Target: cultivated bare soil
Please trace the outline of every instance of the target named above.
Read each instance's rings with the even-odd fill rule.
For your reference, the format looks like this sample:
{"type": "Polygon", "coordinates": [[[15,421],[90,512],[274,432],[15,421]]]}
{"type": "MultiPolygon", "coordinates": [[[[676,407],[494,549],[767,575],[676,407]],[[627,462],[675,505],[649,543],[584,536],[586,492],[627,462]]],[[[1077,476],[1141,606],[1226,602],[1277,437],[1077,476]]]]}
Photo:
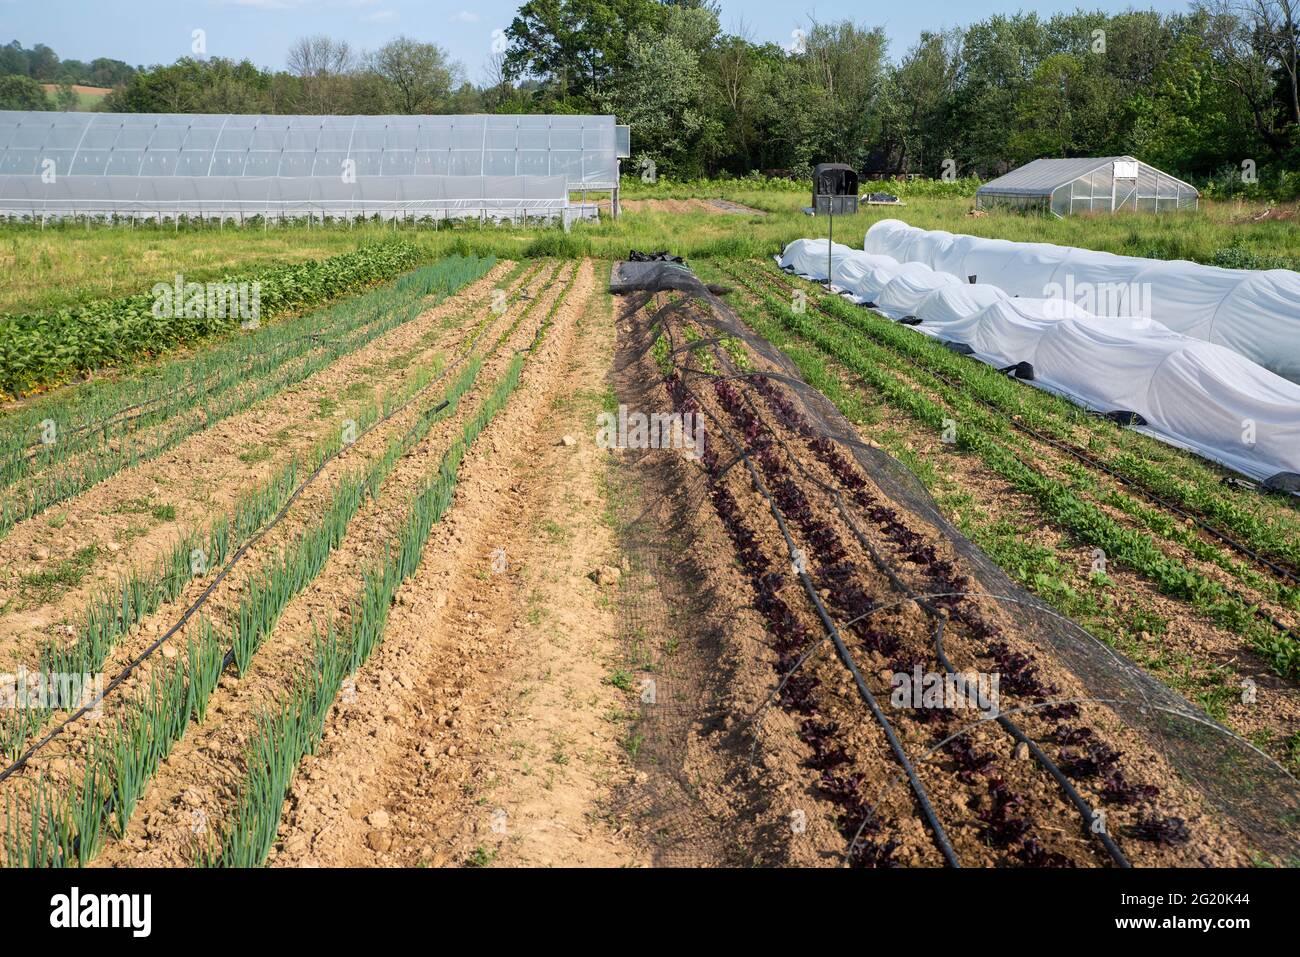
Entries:
{"type": "MultiPolygon", "coordinates": [[[[512,370],[519,380],[455,465],[452,503],[434,524],[415,571],[396,588],[378,647],[344,684],[279,799],[266,862],[274,866],[1071,866],[1246,866],[1267,858],[1122,712],[1092,700],[1082,680],[1002,602],[973,588],[978,563],[923,514],[894,500],[882,476],[810,427],[798,398],[811,388],[758,349],[722,332],[706,302],[668,293],[608,294],[609,261],[581,258],[505,262],[424,313],[297,384],[17,525],[0,542],[0,670],[33,664],[48,641],[70,644],[92,598],[168,553],[183,530],[231,513],[240,497],[328,438],[364,406],[429,381],[325,463],[222,578],[205,569],[106,649],[104,675],[132,672],[93,715],[66,726],[57,711],[43,728],[60,732],[0,783],[0,810],[28,815],[37,783],[76,795],[107,733],[214,623],[234,628],[262,573],[305,540],[356,476],[386,464],[314,571],[284,598],[250,661],[225,666],[203,716],[168,746],[124,827],[107,829],[93,866],[191,866],[232,826],[266,721],[310,671],[323,634],[348,630],[368,576],[400,542],[413,504],[512,370]],[[943,654],[957,675],[1000,673],[1003,721],[890,701],[896,673],[944,672],[943,654]],[[620,409],[703,417],[705,448],[604,448],[597,440],[597,416],[620,409]]],[[[1068,562],[1085,563],[1087,548],[1036,518],[1025,498],[971,459],[952,459],[928,432],[884,408],[873,432],[915,460],[944,460],[944,478],[979,504],[1025,521],[1024,536],[1068,562]]],[[[1179,666],[1189,681],[1219,657],[1260,678],[1260,695],[1280,712],[1267,722],[1233,711],[1234,728],[1293,730],[1295,683],[1270,677],[1223,629],[1191,616],[1179,638],[1204,657],[1179,666]]],[[[1109,578],[1125,606],[1174,618],[1187,611],[1134,571],[1116,566],[1109,578]]],[[[1212,581],[1238,586],[1195,542],[1169,542],[1169,551],[1212,581]]],[[[1242,593],[1290,625],[1297,614],[1258,578],[1242,593]]],[[[676,200],[627,201],[632,211],[677,213],[676,200]]],[[[853,373],[831,366],[826,389],[856,389],[853,373]]],[[[1070,480],[1067,464],[1038,448],[1048,473],[1070,480]]],[[[1112,519],[1136,529],[1133,516],[1109,506],[1112,519]]],[[[706,203],[718,215],[757,211],[706,203]]]]}

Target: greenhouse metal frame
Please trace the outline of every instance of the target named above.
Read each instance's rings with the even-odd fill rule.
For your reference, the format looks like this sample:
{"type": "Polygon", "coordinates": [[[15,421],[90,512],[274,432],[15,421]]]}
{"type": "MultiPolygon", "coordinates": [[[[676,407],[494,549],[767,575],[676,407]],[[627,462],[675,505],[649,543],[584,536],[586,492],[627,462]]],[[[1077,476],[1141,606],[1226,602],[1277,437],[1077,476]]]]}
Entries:
{"type": "Polygon", "coordinates": [[[334,177],[101,177],[69,176],[45,184],[38,176],[0,176],[0,215],[39,221],[78,217],[141,221],[185,218],[243,223],[250,219],[373,219],[417,222],[462,219],[523,224],[553,222],[568,228],[580,218],[590,218],[595,207],[570,203],[568,185],[564,176],[487,177],[483,176],[398,176],[372,177],[348,184],[334,177]]]}
{"type": "Polygon", "coordinates": [[[481,115],[431,116],[308,116],[70,113],[0,111],[0,216],[40,219],[83,216],[128,219],[178,217],[233,219],[332,218],[472,218],[516,221],[550,217],[568,224],[596,213],[586,202],[587,192],[611,192],[617,212],[620,156],[630,141],[630,132],[616,127],[612,116],[481,115]],[[582,203],[569,204],[568,194],[582,191],[582,203]]]}
{"type": "Polygon", "coordinates": [[[981,209],[1010,208],[1047,211],[1058,217],[1080,213],[1150,212],[1159,213],[1198,208],[1199,192],[1189,184],[1129,155],[1098,158],[1050,159],[1035,160],[981,186],[976,195],[976,206],[981,209]]]}

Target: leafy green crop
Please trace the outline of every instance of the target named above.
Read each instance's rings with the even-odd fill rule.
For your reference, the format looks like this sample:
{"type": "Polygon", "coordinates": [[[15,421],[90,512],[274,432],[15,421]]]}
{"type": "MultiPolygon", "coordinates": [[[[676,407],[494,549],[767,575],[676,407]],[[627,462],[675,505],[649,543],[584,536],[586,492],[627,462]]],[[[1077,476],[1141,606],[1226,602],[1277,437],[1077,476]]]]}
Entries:
{"type": "MultiPolygon", "coordinates": [[[[1292,636],[1254,618],[1254,609],[1242,597],[1161,551],[1148,535],[1126,527],[1054,479],[1028,464],[1032,459],[1005,426],[978,415],[973,407],[963,407],[961,420],[956,423],[955,448],[976,454],[988,467],[1033,499],[1048,518],[1083,542],[1103,548],[1109,556],[1148,578],[1163,593],[1190,603],[1218,625],[1244,637],[1282,678],[1300,675],[1300,646],[1292,636]]],[[[763,302],[768,312],[789,331],[815,345],[920,424],[938,431],[952,421],[950,408],[929,398],[923,390],[889,372],[896,364],[891,354],[850,322],[798,313],[743,276],[735,277],[763,302]]],[[[935,381],[926,384],[954,403],[958,397],[935,381]]]]}
{"type": "MultiPolygon", "coordinates": [[[[156,316],[154,295],[146,293],[47,313],[0,318],[0,394],[18,395],[80,374],[143,356],[156,355],[178,344],[195,342],[238,325],[238,316],[156,316]]],[[[251,275],[223,277],[221,283],[259,282],[262,319],[269,319],[391,277],[417,265],[422,255],[418,246],[403,240],[365,245],[358,250],[320,261],[312,260],[251,275]]]]}

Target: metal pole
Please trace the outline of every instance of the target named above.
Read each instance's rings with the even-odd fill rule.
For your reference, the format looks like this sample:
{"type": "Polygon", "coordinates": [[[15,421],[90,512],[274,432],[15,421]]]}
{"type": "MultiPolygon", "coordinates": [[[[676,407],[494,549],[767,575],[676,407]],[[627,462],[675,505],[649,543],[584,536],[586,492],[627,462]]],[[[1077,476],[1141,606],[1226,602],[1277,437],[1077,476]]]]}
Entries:
{"type": "Polygon", "coordinates": [[[832,196],[828,200],[829,225],[828,240],[828,265],[827,290],[830,291],[831,287],[833,272],[832,268],[833,264],[832,258],[833,244],[833,233],[834,201],[832,196]]]}

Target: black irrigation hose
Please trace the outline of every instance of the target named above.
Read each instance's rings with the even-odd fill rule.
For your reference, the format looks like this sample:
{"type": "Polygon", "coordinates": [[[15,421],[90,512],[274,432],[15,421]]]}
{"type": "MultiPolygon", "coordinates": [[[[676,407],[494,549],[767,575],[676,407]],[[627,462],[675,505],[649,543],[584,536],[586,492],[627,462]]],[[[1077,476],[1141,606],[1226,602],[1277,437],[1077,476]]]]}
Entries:
{"type": "MultiPolygon", "coordinates": [[[[1131,868],[1131,864],[1104,827],[1099,830],[1094,829],[1099,816],[1052,759],[1005,714],[999,713],[994,720],[1020,743],[1025,745],[1040,765],[1050,773],[1082,816],[1089,827],[1096,834],[1114,863],[1121,868],[1131,868]]],[[[938,618],[934,641],[936,653],[940,662],[949,675],[956,675],[956,671],[947,657],[943,645],[944,618],[938,618]]]]}
{"type": "MultiPolygon", "coordinates": [[[[243,556],[281,522],[300,495],[321,473],[327,465],[354,445],[355,441],[341,446],[324,458],[314,471],[299,484],[275,516],[233,554],[215,578],[183,613],[176,623],[124,667],[95,698],[63,721],[32,745],[11,764],[0,772],[0,784],[29,763],[30,759],[73,723],[83,717],[101,703],[169,639],[184,627],[192,617],[206,602],[243,556]]],[[[484,327],[474,338],[467,349],[433,379],[388,413],[371,424],[357,439],[383,424],[410,406],[417,398],[442,381],[472,353],[474,345],[489,327],[484,327]]],[[[222,671],[235,659],[233,647],[223,655],[222,671]]],[[[445,400],[427,413],[426,417],[434,416],[449,404],[445,400]]],[[[534,299],[530,301],[519,317],[520,322],[530,309],[534,299]]],[[[527,282],[538,274],[536,270],[522,281],[527,282]]]]}
{"type": "MultiPolygon", "coordinates": [[[[323,460],[320,464],[293,492],[276,515],[251,538],[237,549],[214,579],[171,627],[140,654],[130,661],[93,701],[86,704],[32,745],[8,767],[0,772],[1,783],[26,765],[35,754],[66,729],[68,725],[78,720],[102,702],[166,641],[183,628],[229,574],[240,559],[286,516],[288,510],[310,483],[314,481],[326,466],[348,446],[342,446],[323,460]]],[[[222,671],[233,658],[233,650],[223,658],[222,671]]],[[[379,425],[386,420],[380,419],[374,424],[379,425]]]]}
{"type": "MultiPolygon", "coordinates": [[[[936,843],[949,866],[960,869],[961,864],[930,801],[926,790],[888,720],[862,676],[836,625],[830,616],[806,571],[795,567],[806,594],[836,648],[838,656],[852,677],[859,693],[884,733],[895,757],[902,766],[935,838],[936,843]]],[[[727,427],[712,414],[683,380],[683,390],[695,397],[701,408],[715,424],[745,464],[756,492],[766,501],[793,561],[799,552],[790,533],[780,509],[768,491],[744,446],[738,442],[727,427]]]]}
{"type": "MultiPolygon", "coordinates": [[[[871,558],[872,562],[890,581],[894,588],[914,602],[935,622],[934,643],[937,660],[950,676],[958,674],[944,652],[942,639],[946,619],[937,607],[921,597],[907,585],[860,529],[839,491],[811,474],[757,407],[747,392],[742,392],[744,399],[785,451],[787,456],[802,475],[832,497],[851,532],[871,558]]],[[[995,719],[1018,743],[1025,743],[1036,760],[1057,782],[1090,827],[1096,819],[1095,812],[1051,758],[1011,720],[1003,714],[995,719]]],[[[1131,867],[1127,859],[1104,830],[1099,837],[1113,861],[1120,867],[1131,867]]],[[[715,346],[715,353],[723,363],[729,362],[715,346]]],[[[744,381],[749,376],[735,376],[736,381],[744,381]]]]}
{"type": "MultiPolygon", "coordinates": [[[[808,470],[754,402],[747,390],[742,390],[742,398],[785,452],[787,457],[802,476],[832,497],[847,526],[876,566],[889,580],[895,589],[917,604],[935,623],[934,644],[937,660],[949,675],[957,675],[943,648],[943,635],[946,619],[937,607],[917,594],[884,558],[859,527],[839,490],[820,480],[808,470]]],[[[1051,758],[1007,716],[998,714],[996,721],[1019,743],[1024,743],[1037,761],[1057,782],[1090,827],[1096,820],[1096,813],[1051,758]]],[[[717,345],[715,340],[708,340],[716,359],[731,371],[730,379],[743,383],[752,378],[752,374],[740,374],[732,361],[717,345]]],[[[1126,857],[1106,832],[1101,830],[1099,837],[1111,859],[1121,868],[1131,867],[1126,857]]]]}
{"type": "MultiPolygon", "coordinates": [[[[1235,539],[1231,535],[1197,515],[1166,499],[1137,480],[1123,474],[1076,446],[1050,437],[1011,416],[991,402],[967,390],[940,372],[927,368],[911,357],[887,345],[883,347],[916,369],[935,378],[950,388],[963,394],[990,411],[1002,416],[1015,428],[1035,439],[1075,458],[1081,462],[1108,475],[1157,505],[1193,522],[1204,531],[1227,546],[1276,574],[1300,585],[1300,574],[1276,563],[1253,548],[1235,539]]],[[[755,271],[770,286],[785,278],[773,276],[764,268],[755,271]]],[[[813,302],[816,309],[829,318],[839,320],[819,302],[813,302]]],[[[782,291],[795,290],[795,286],[787,281],[782,291]]]]}

